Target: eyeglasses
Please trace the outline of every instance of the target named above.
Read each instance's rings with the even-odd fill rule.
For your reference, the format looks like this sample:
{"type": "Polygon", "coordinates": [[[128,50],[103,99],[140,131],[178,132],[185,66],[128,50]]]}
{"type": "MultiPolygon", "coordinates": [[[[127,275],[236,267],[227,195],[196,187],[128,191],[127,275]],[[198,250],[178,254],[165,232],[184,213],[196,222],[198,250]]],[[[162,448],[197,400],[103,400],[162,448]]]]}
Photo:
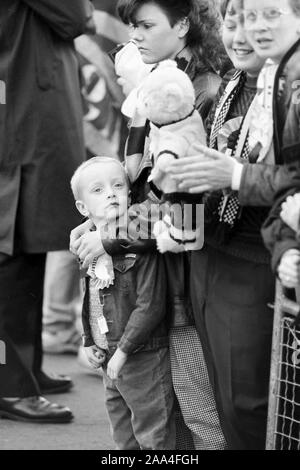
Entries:
{"type": "Polygon", "coordinates": [[[247,31],[255,29],[259,17],[263,18],[266,25],[269,29],[277,28],[280,24],[280,20],[283,15],[291,14],[291,11],[281,9],[274,7],[268,7],[270,8],[265,8],[261,10],[251,10],[253,9],[243,10],[244,27],[247,31]]]}

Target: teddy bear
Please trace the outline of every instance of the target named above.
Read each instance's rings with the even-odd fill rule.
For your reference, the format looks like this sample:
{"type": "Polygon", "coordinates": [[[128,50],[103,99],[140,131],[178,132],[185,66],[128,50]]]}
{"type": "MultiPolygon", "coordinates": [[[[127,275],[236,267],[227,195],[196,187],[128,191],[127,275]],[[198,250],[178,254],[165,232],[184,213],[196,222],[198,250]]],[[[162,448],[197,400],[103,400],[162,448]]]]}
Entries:
{"type": "Polygon", "coordinates": [[[193,84],[186,73],[177,68],[176,61],[167,60],[160,63],[155,70],[145,77],[138,90],[137,107],[139,114],[150,121],[150,151],[153,164],[153,168],[148,181],[153,183],[164,195],[163,200],[170,203],[170,216],[162,222],[157,223],[154,233],[156,237],[159,251],[163,253],[167,251],[185,251],[199,249],[199,243],[200,237],[191,220],[185,214],[185,204],[192,205],[196,198],[188,194],[184,194],[178,190],[177,184],[168,174],[167,170],[170,163],[176,159],[198,155],[197,144],[206,145],[206,134],[201,116],[195,108],[196,99],[193,84]],[[171,209],[176,204],[176,210],[171,209]],[[181,211],[177,209],[181,206],[181,211]]]}

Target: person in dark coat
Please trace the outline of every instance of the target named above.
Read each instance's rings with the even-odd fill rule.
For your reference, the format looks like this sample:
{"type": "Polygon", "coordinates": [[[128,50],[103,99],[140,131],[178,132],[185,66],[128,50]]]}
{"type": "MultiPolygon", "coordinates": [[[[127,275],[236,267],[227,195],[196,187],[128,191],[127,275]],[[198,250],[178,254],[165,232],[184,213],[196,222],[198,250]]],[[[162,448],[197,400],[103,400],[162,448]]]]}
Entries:
{"type": "Polygon", "coordinates": [[[0,82],[4,91],[0,106],[0,339],[5,342],[7,353],[7,363],[0,366],[0,416],[23,420],[55,422],[72,420],[72,414],[68,408],[52,404],[41,397],[41,393],[62,391],[70,388],[71,380],[60,378],[52,379],[42,372],[41,325],[45,258],[47,252],[68,249],[69,230],[79,222],[73,203],[69,182],[72,174],[85,157],[82,126],[82,110],[77,59],[73,43],[74,38],[84,33],[93,31],[92,6],[89,0],[2,0],[0,6],[0,82]]]}

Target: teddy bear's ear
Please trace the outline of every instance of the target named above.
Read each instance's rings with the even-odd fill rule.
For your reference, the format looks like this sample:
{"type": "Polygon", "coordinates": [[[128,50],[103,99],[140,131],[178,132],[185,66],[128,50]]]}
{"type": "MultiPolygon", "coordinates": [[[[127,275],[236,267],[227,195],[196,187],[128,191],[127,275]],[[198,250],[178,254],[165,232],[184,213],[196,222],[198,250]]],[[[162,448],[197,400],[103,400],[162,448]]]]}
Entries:
{"type": "Polygon", "coordinates": [[[184,98],[184,95],[181,87],[176,84],[170,84],[164,88],[165,102],[165,109],[170,112],[173,112],[177,110],[179,105],[181,104],[184,98]]]}

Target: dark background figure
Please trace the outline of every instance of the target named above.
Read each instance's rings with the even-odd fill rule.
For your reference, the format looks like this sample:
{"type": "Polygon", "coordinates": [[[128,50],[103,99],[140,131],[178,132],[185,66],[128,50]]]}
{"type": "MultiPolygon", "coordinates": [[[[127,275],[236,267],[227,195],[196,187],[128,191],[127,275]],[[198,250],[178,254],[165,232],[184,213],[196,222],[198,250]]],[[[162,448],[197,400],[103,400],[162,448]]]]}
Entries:
{"type": "Polygon", "coordinates": [[[0,106],[0,337],[7,345],[7,363],[0,366],[0,416],[46,422],[70,421],[73,415],[68,408],[52,404],[41,397],[41,394],[70,388],[72,382],[67,378],[51,378],[42,371],[42,359],[41,336],[43,288],[46,252],[67,249],[69,232],[79,221],[73,205],[69,182],[71,176],[76,168],[85,158],[82,124],[82,110],[77,59],[73,43],[74,38],[84,33],[93,31],[92,4],[87,0],[2,0],[0,6],[0,80],[5,83],[6,95],[5,103],[0,106]]]}
{"type": "MultiPolygon", "coordinates": [[[[116,9],[117,0],[93,0],[94,9],[93,16],[97,34],[84,34],[74,40],[80,67],[82,97],[84,112],[83,126],[87,158],[98,155],[108,155],[123,159],[125,142],[128,132],[127,121],[120,111],[124,98],[121,88],[118,84],[113,62],[107,53],[119,44],[129,41],[128,29],[117,16],[116,9]]],[[[44,291],[43,320],[43,352],[53,354],[78,354],[78,362],[90,372],[90,365],[87,361],[81,342],[81,332],[80,319],[82,301],[78,265],[76,258],[68,250],[48,253],[47,258],[44,291]]]]}

